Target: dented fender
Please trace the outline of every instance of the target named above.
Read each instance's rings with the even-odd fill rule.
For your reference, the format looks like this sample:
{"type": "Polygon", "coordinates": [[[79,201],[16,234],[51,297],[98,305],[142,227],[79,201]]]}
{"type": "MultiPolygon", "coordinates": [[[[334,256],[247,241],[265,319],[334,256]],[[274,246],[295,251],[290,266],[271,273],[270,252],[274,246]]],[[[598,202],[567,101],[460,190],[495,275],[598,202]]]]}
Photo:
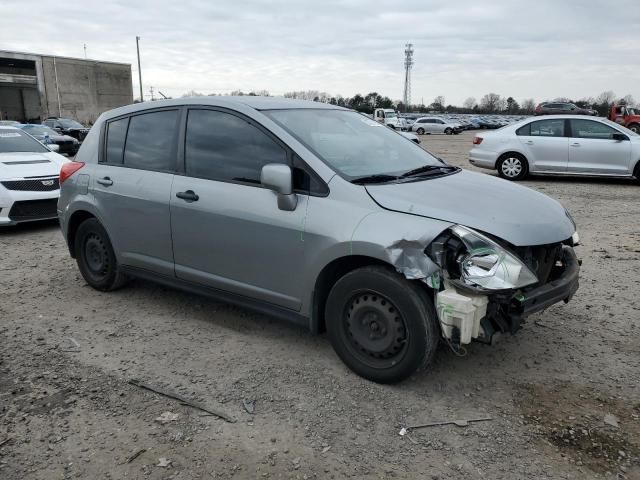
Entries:
{"type": "Polygon", "coordinates": [[[424,280],[441,269],[425,253],[425,248],[439,235],[454,224],[445,221],[388,211],[371,212],[360,221],[353,233],[350,244],[351,255],[365,255],[383,260],[395,267],[396,270],[410,280],[424,280]]]}

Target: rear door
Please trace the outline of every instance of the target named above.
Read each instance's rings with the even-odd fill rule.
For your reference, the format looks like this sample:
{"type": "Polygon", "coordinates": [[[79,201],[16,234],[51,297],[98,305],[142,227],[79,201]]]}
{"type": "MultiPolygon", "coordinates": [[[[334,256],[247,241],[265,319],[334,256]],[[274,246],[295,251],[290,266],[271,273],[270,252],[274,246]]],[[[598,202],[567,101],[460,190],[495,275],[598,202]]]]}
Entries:
{"type": "Polygon", "coordinates": [[[631,142],[627,140],[612,140],[612,134],[621,132],[610,126],[598,121],[583,119],[571,119],[571,137],[569,143],[569,154],[568,171],[580,173],[622,175],[630,173],[631,153],[631,142]]]}
{"type": "Polygon", "coordinates": [[[105,124],[102,154],[90,184],[101,215],[100,219],[107,231],[121,262],[126,265],[136,267],[174,277],[170,222],[170,202],[171,186],[176,168],[177,136],[179,124],[180,110],[176,108],[148,111],[110,121],[105,124]]]}
{"type": "Polygon", "coordinates": [[[568,158],[568,140],[565,129],[566,125],[565,119],[561,118],[551,118],[553,119],[537,120],[525,125],[517,130],[516,132],[523,151],[529,163],[529,169],[533,172],[563,172],[567,171],[568,158]]]}
{"type": "Polygon", "coordinates": [[[191,108],[188,112],[184,145],[184,163],[185,175],[176,176],[171,195],[171,220],[176,276],[182,279],[299,311],[304,288],[302,283],[304,246],[302,236],[308,196],[298,195],[298,205],[294,211],[278,210],[276,194],[260,185],[261,168],[268,163],[290,164],[291,154],[285,146],[251,120],[234,112],[207,108],[191,108]]]}

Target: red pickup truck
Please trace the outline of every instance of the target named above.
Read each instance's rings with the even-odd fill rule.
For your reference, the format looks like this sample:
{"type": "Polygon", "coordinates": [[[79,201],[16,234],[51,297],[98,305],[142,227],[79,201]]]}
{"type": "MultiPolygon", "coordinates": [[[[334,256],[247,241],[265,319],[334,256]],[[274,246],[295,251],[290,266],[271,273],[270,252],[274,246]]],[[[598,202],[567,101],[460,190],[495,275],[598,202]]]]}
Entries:
{"type": "Polygon", "coordinates": [[[636,133],[640,134],[640,111],[621,103],[612,105],[610,110],[609,119],[617,123],[626,127],[636,133]]]}

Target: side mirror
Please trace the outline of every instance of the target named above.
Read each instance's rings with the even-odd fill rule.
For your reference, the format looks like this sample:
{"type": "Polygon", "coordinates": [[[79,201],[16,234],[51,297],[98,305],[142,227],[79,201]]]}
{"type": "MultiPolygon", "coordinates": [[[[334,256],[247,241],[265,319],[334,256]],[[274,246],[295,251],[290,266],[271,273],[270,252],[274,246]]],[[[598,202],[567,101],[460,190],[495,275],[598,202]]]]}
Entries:
{"type": "Polygon", "coordinates": [[[294,211],[297,205],[297,196],[293,191],[292,169],[287,165],[276,163],[273,163],[262,166],[260,181],[262,185],[270,189],[278,194],[278,208],[287,211],[294,211]]]}
{"type": "Polygon", "coordinates": [[[611,138],[614,140],[619,141],[623,141],[628,140],[628,138],[625,134],[621,133],[613,133],[611,138]]]}
{"type": "Polygon", "coordinates": [[[59,145],[58,145],[54,143],[50,143],[52,144],[47,144],[45,145],[50,151],[55,152],[59,152],[59,145]]]}

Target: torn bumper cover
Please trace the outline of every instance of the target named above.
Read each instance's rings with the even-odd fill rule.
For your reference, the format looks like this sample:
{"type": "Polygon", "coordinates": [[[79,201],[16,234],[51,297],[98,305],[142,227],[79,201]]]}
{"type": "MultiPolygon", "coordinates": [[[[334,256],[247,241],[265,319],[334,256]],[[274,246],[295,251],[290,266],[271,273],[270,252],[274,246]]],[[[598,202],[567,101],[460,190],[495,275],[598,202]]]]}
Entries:
{"type": "Polygon", "coordinates": [[[550,282],[530,290],[526,290],[521,294],[513,296],[509,309],[509,314],[514,317],[524,317],[540,311],[560,301],[569,302],[578,289],[579,284],[578,279],[580,272],[580,264],[572,247],[566,246],[562,246],[562,265],[563,269],[558,277],[550,282]]]}
{"type": "Polygon", "coordinates": [[[560,301],[569,302],[579,287],[579,275],[580,267],[578,259],[572,248],[565,245],[562,249],[560,265],[556,266],[555,278],[544,284],[524,289],[520,292],[516,293],[511,292],[489,296],[490,302],[488,312],[488,316],[500,326],[500,330],[515,333],[521,326],[524,319],[530,315],[539,312],[560,301]]]}
{"type": "Polygon", "coordinates": [[[456,225],[439,235],[424,252],[440,267],[441,282],[432,286],[436,293],[436,305],[444,338],[454,345],[466,344],[475,339],[489,344],[496,332],[517,332],[526,317],[561,301],[568,302],[577,290],[580,265],[572,247],[576,243],[573,237],[557,243],[524,247],[517,247],[464,226],[456,225]]]}

